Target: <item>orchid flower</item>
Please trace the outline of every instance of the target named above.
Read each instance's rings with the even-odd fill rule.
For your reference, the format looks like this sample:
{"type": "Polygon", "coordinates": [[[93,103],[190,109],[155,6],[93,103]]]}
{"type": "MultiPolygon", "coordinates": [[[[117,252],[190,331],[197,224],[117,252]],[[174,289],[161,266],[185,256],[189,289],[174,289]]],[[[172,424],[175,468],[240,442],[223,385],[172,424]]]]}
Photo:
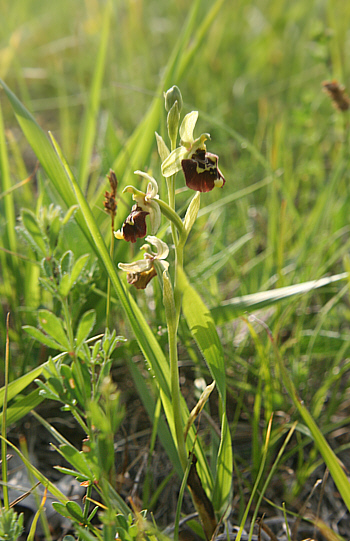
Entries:
{"type": "Polygon", "coordinates": [[[135,173],[149,180],[146,193],[140,191],[133,186],[126,186],[122,193],[129,192],[133,194],[133,199],[137,203],[132,207],[132,211],[126,219],[121,229],[114,233],[116,239],[123,239],[128,241],[135,242],[137,238],[141,238],[145,237],[147,231],[146,220],[146,216],[149,215],[150,225],[150,233],[154,234],[158,231],[161,221],[161,212],[156,199],[159,199],[157,183],[155,179],[146,173],[141,171],[135,171],[135,173]]]}
{"type": "Polygon", "coordinates": [[[149,245],[145,245],[140,248],[145,251],[144,259],[131,263],[119,263],[118,266],[121,270],[127,272],[127,280],[129,284],[133,285],[138,289],[145,289],[145,288],[153,277],[157,275],[156,266],[160,267],[162,271],[168,270],[169,265],[168,261],[164,261],[167,257],[169,253],[169,249],[166,243],[154,236],[147,236],[146,241],[153,245],[157,251],[152,251],[149,245]]]}
{"type": "Polygon", "coordinates": [[[211,190],[215,187],[223,187],[225,180],[218,166],[218,156],[207,152],[205,142],[211,136],[207,133],[201,134],[200,138],[194,139],[193,133],[198,117],[198,111],[193,111],[184,117],[179,131],[180,135],[180,146],[171,152],[162,163],[162,173],[166,178],[172,176],[182,169],[184,173],[186,184],[191,189],[202,192],[206,192],[211,190]]]}

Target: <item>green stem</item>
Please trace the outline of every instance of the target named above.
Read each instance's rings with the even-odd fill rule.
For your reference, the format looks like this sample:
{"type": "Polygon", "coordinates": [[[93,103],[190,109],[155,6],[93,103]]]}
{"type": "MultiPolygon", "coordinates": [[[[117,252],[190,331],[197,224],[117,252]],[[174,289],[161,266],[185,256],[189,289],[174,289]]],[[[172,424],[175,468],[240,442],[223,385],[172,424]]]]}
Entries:
{"type": "Polygon", "coordinates": [[[66,298],[62,298],[62,306],[64,314],[64,318],[65,320],[68,337],[69,342],[71,351],[74,352],[74,356],[75,356],[74,347],[74,339],[72,327],[71,322],[71,317],[69,311],[67,300],[66,298]]]}
{"type": "Polygon", "coordinates": [[[89,515],[90,500],[92,492],[92,483],[90,483],[90,484],[87,488],[86,496],[85,500],[83,516],[84,516],[85,520],[87,520],[89,515]]]}
{"type": "MultiPolygon", "coordinates": [[[[110,305],[111,289],[111,282],[109,277],[108,275],[107,285],[107,289],[106,310],[106,328],[109,328],[110,305]]],[[[114,217],[112,217],[111,224],[111,234],[110,251],[110,255],[112,260],[113,260],[114,248],[114,217]]]]}
{"type": "Polygon", "coordinates": [[[88,435],[89,435],[89,430],[87,426],[78,412],[73,408],[70,409],[72,410],[70,410],[73,416],[77,421],[82,428],[84,432],[88,435]]]}
{"type": "MultiPolygon", "coordinates": [[[[169,280],[164,279],[164,300],[168,331],[169,356],[170,362],[171,389],[173,404],[173,411],[178,454],[184,472],[187,466],[187,456],[184,435],[184,430],[181,411],[181,397],[179,381],[178,355],[177,348],[177,335],[180,311],[180,304],[177,292],[177,274],[178,264],[182,267],[183,261],[183,247],[178,248],[178,242],[179,236],[182,236],[184,228],[182,221],[176,212],[175,205],[175,181],[176,175],[167,178],[168,195],[169,205],[166,205],[163,201],[159,202],[161,211],[170,221],[173,240],[175,247],[175,270],[174,293],[169,280]]],[[[171,142],[172,151],[176,146],[176,140],[171,142]]]]}
{"type": "Polygon", "coordinates": [[[175,316],[176,321],[173,321],[172,324],[168,324],[168,338],[169,348],[170,366],[171,386],[174,420],[178,452],[181,464],[184,471],[185,471],[187,464],[187,457],[184,436],[184,432],[182,420],[181,409],[179,377],[177,346],[177,338],[178,318],[175,316]]]}
{"type": "Polygon", "coordinates": [[[169,201],[169,205],[160,199],[156,201],[158,203],[162,213],[166,218],[170,220],[171,224],[171,228],[174,245],[177,246],[178,240],[178,236],[176,228],[181,236],[184,229],[182,220],[176,212],[175,209],[175,174],[174,176],[167,178],[168,196],[169,201]]]}
{"type": "Polygon", "coordinates": [[[7,397],[8,383],[9,361],[9,324],[10,314],[8,311],[6,319],[6,338],[5,361],[5,368],[4,397],[3,404],[2,427],[2,440],[1,444],[2,464],[3,495],[4,504],[4,508],[9,511],[9,499],[7,482],[8,478],[7,461],[7,445],[6,441],[7,429],[7,397]]]}

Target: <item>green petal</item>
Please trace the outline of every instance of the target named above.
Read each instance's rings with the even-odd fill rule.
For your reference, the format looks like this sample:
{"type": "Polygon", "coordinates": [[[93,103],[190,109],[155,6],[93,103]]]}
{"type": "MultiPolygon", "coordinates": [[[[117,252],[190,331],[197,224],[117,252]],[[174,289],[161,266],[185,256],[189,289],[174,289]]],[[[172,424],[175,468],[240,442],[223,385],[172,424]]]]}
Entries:
{"type": "Polygon", "coordinates": [[[172,151],[168,157],[164,161],[162,164],[162,173],[165,178],[169,177],[175,174],[181,170],[181,161],[189,156],[189,151],[183,146],[181,146],[172,151]]]}
{"type": "Polygon", "coordinates": [[[194,139],[193,136],[194,129],[198,118],[198,111],[193,111],[187,114],[184,118],[180,127],[179,131],[181,142],[184,146],[189,147],[192,145],[194,139]]]}

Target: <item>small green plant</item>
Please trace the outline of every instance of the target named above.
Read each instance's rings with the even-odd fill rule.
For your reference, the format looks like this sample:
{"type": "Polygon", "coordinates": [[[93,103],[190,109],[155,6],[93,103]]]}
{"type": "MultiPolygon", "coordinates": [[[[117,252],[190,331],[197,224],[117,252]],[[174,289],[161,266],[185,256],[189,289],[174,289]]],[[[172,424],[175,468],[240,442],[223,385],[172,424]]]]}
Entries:
{"type": "Polygon", "coordinates": [[[23,531],[23,527],[24,515],[22,514],[18,515],[12,508],[6,510],[4,508],[0,510],[0,541],[16,541],[23,531]]]}

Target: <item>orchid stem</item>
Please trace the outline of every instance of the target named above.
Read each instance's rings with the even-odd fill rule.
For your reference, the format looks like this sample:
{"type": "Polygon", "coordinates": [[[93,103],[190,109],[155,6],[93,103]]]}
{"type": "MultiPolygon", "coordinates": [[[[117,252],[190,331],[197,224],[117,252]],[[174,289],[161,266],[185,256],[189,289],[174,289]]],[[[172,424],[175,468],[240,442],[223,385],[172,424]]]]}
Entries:
{"type": "MultiPolygon", "coordinates": [[[[175,248],[175,265],[174,292],[174,304],[175,312],[171,318],[167,321],[168,331],[169,354],[170,364],[171,386],[176,440],[179,458],[184,472],[187,465],[187,458],[181,410],[181,397],[179,379],[178,357],[177,344],[177,334],[180,312],[181,300],[177,285],[178,266],[183,267],[183,246],[179,246],[179,238],[183,231],[183,224],[175,209],[175,181],[176,175],[167,178],[168,195],[169,205],[166,205],[164,202],[160,203],[161,211],[171,222],[171,228],[173,241],[175,248]]],[[[172,151],[176,146],[176,141],[171,141],[172,151]]]]}

